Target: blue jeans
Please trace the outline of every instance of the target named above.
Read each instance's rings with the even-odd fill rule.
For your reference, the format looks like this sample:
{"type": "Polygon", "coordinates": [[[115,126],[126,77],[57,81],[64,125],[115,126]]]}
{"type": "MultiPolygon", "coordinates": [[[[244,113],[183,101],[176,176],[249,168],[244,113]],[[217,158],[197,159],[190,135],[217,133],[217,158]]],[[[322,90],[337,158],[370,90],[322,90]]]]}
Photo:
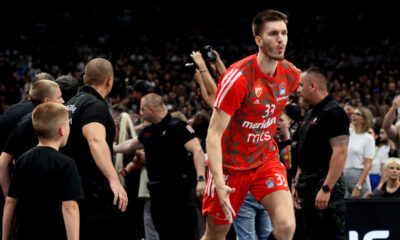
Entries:
{"type": "Polygon", "coordinates": [[[263,240],[268,238],[273,229],[271,221],[269,216],[267,212],[262,205],[258,203],[249,191],[238,213],[236,218],[233,223],[238,240],[257,240],[255,239],[263,240]]]}
{"type": "Polygon", "coordinates": [[[378,174],[371,174],[369,175],[371,186],[371,191],[373,191],[379,184],[381,176],[378,174]]]}

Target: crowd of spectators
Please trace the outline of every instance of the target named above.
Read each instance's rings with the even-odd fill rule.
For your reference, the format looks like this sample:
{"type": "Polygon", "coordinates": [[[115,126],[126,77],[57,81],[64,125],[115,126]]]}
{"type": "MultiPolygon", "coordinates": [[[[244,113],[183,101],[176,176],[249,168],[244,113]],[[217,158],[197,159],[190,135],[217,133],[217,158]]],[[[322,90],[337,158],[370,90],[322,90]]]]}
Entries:
{"type": "MultiPolygon", "coordinates": [[[[115,74],[115,81],[110,100],[112,104],[119,103],[130,109],[135,106],[130,94],[133,84],[140,79],[147,80],[152,90],[162,96],[170,111],[180,110],[189,118],[204,107],[199,97],[198,88],[191,72],[185,70],[184,64],[191,61],[189,53],[193,50],[197,50],[210,43],[219,53],[227,66],[239,59],[256,51],[256,45],[242,36],[233,37],[216,24],[212,35],[204,30],[204,26],[194,25],[191,30],[172,36],[162,35],[165,31],[148,35],[145,31],[133,34],[128,32],[113,34],[99,31],[91,38],[78,35],[74,38],[66,35],[59,46],[57,40],[51,38],[52,29],[50,24],[35,24],[35,30],[26,35],[21,34],[17,38],[20,45],[3,46],[0,50],[0,113],[4,112],[8,107],[24,98],[27,91],[27,84],[37,72],[47,72],[56,77],[66,74],[71,74],[81,81],[85,64],[90,59],[97,56],[105,57],[113,63],[115,74]]],[[[380,124],[400,84],[399,62],[400,44],[388,34],[371,37],[369,41],[359,41],[364,37],[359,29],[356,35],[349,35],[352,27],[339,27],[326,16],[310,16],[312,12],[307,8],[303,11],[310,14],[302,17],[292,12],[289,24],[291,43],[288,47],[287,58],[301,69],[316,65],[326,70],[330,81],[330,92],[338,102],[343,102],[347,96],[355,106],[365,105],[373,112],[375,124],[380,124]],[[328,32],[337,30],[343,31],[332,35],[328,32]],[[311,25],[300,26],[304,23],[311,25]],[[302,31],[296,29],[302,27],[302,31]]],[[[350,26],[360,28],[370,22],[365,20],[367,16],[360,13],[350,26]]],[[[243,26],[237,25],[238,33],[251,34],[242,30],[243,26]]],[[[247,26],[251,20],[247,18],[247,26]]],[[[118,26],[123,25],[123,20],[118,26]]],[[[132,109],[135,113],[138,109],[132,109]]]]}
{"type": "MultiPolygon", "coordinates": [[[[104,52],[88,46],[77,46],[71,51],[78,57],[64,65],[51,62],[44,62],[28,54],[22,54],[16,49],[0,52],[1,83],[0,88],[1,107],[0,112],[4,112],[8,107],[24,98],[27,91],[27,84],[32,77],[39,72],[47,72],[56,77],[65,74],[71,74],[81,81],[85,62],[96,56],[104,56],[112,60],[114,64],[115,78],[114,88],[110,96],[113,104],[119,102],[125,106],[130,107],[130,88],[137,80],[142,79],[148,81],[152,91],[161,94],[170,111],[180,110],[190,117],[198,110],[202,108],[199,98],[197,87],[192,74],[185,69],[184,65],[191,60],[188,54],[179,49],[179,42],[172,42],[160,41],[157,47],[151,45],[155,43],[147,36],[148,44],[137,46],[131,51],[120,52],[116,49],[112,52],[104,52]],[[160,53],[159,49],[164,49],[160,53]]],[[[369,106],[379,124],[396,94],[396,89],[400,89],[400,76],[399,69],[394,66],[400,51],[399,46],[392,45],[388,39],[377,46],[373,46],[356,56],[346,56],[344,52],[341,57],[336,59],[330,57],[322,58],[320,54],[310,53],[307,57],[318,61],[310,61],[309,64],[322,65],[327,69],[330,80],[329,90],[336,100],[343,102],[346,97],[350,97],[351,102],[356,106],[369,106]],[[368,55],[374,51],[377,55],[368,55]]],[[[255,46],[251,45],[241,48],[242,52],[228,43],[213,46],[220,54],[222,59],[238,59],[243,55],[254,52],[255,46]]],[[[308,60],[302,58],[300,52],[293,50],[289,55],[295,59],[301,58],[297,66],[304,66],[308,60]]],[[[333,47],[330,51],[340,51],[333,47]]],[[[227,67],[231,63],[225,60],[227,67]]],[[[197,46],[193,44],[193,50],[197,46]]]]}

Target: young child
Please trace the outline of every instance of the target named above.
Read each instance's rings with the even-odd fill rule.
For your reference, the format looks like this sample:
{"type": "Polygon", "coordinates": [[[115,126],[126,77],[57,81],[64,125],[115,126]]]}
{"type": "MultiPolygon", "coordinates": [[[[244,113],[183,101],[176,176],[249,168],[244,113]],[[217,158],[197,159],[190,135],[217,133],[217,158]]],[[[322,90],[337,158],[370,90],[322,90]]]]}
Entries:
{"type": "Polygon", "coordinates": [[[38,145],[25,153],[17,160],[13,176],[10,185],[5,205],[3,219],[3,234],[2,239],[44,239],[74,239],[79,239],[79,211],[77,200],[83,198],[83,193],[77,169],[74,160],[60,153],[58,149],[66,144],[70,131],[67,107],[57,103],[42,103],[35,108],[32,115],[33,126],[37,134],[39,141],[38,145]]]}

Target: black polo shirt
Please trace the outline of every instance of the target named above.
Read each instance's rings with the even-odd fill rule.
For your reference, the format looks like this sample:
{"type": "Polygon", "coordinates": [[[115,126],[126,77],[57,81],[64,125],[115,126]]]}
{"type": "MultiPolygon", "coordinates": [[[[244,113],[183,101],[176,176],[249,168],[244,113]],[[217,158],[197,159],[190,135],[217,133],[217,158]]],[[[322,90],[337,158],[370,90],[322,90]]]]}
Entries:
{"type": "Polygon", "coordinates": [[[27,113],[29,114],[25,115],[17,125],[14,130],[11,134],[5,146],[3,151],[13,156],[14,159],[18,159],[22,154],[34,147],[38,144],[38,140],[37,135],[33,127],[32,118],[32,113],[27,113]]]}
{"type": "Polygon", "coordinates": [[[170,114],[167,114],[159,124],[152,124],[144,128],[139,134],[138,139],[144,146],[148,176],[150,181],[180,181],[184,178],[187,178],[190,170],[193,166],[193,161],[188,161],[188,153],[184,146],[185,142],[186,143],[195,137],[194,130],[185,122],[176,118],[172,118],[170,114]]]}
{"type": "Polygon", "coordinates": [[[76,162],[80,176],[85,177],[97,178],[101,179],[105,178],[92,157],[88,143],[82,132],[82,128],[87,124],[94,122],[100,123],[105,127],[106,133],[106,140],[111,154],[112,152],[113,139],[116,133],[115,125],[106,102],[98,92],[93,88],[89,86],[83,86],[75,97],[71,98],[66,105],[69,112],[71,130],[69,136],[67,150],[62,150],[73,158],[76,162]]]}
{"type": "Polygon", "coordinates": [[[23,101],[13,105],[5,111],[1,118],[0,119],[0,150],[3,151],[3,149],[7,141],[9,136],[15,127],[16,125],[24,115],[33,111],[34,107],[31,101],[29,100],[25,100],[23,101]]]}
{"type": "Polygon", "coordinates": [[[299,141],[299,166],[303,171],[324,170],[328,170],[331,156],[332,154],[332,150],[329,139],[342,135],[349,135],[349,120],[347,115],[343,109],[331,96],[327,96],[318,104],[308,111],[301,125],[299,133],[300,140],[299,141]]]}

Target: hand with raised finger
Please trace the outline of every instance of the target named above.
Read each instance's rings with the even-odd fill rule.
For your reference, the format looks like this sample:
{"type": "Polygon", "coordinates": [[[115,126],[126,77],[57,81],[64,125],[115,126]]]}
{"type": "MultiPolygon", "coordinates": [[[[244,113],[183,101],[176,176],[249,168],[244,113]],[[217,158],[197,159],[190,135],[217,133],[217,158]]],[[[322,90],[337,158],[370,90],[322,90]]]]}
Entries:
{"type": "Polygon", "coordinates": [[[205,62],[203,58],[201,53],[198,50],[197,52],[193,51],[190,55],[192,58],[194,62],[200,70],[201,69],[206,69],[207,67],[205,62]]]}

